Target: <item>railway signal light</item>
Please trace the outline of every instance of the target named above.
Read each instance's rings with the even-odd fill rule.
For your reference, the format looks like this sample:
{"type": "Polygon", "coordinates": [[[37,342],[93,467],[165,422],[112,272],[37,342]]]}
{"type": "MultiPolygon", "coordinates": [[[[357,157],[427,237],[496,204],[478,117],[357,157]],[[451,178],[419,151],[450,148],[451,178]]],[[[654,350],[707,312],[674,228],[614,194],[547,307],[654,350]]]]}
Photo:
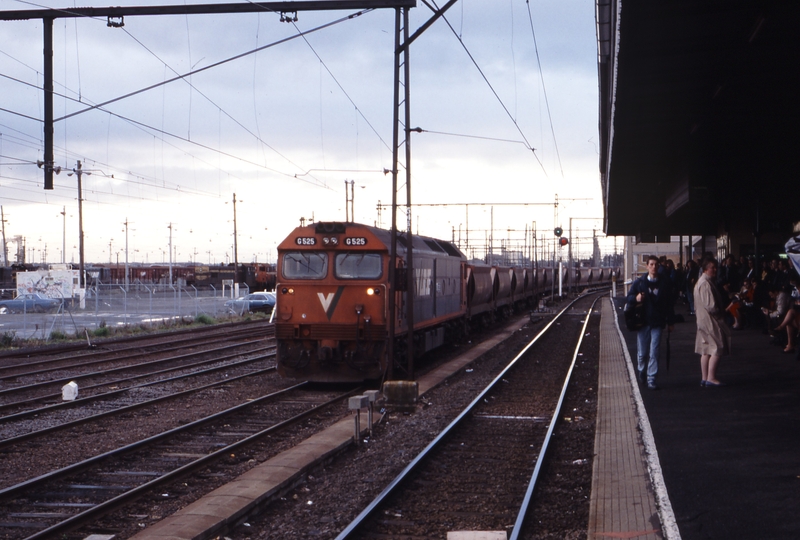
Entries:
{"type": "Polygon", "coordinates": [[[563,229],[560,227],[556,227],[554,230],[554,232],[555,236],[560,237],[561,237],[563,233],[563,229]]]}
{"type": "Polygon", "coordinates": [[[565,237],[561,237],[559,240],[559,245],[563,247],[564,246],[566,246],[569,242],[567,238],[565,237]]]}

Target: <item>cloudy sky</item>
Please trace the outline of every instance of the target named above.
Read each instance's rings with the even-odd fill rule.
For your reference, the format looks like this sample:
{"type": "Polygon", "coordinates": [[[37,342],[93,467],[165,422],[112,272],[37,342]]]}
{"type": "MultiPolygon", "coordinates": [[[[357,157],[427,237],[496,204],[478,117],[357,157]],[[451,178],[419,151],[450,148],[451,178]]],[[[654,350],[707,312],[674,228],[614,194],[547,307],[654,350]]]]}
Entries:
{"type": "MultiPolygon", "coordinates": [[[[6,240],[18,235],[26,237],[28,261],[60,262],[65,230],[67,262],[78,260],[77,180],[66,173],[80,161],[91,175],[83,175],[86,261],[124,261],[126,218],[130,261],[156,263],[168,259],[170,225],[177,260],[219,263],[233,258],[233,193],[236,197],[239,261],[275,259],[275,247],[302,219],[345,220],[345,180],[355,181],[355,221],[389,227],[389,208],[378,215],[377,204],[391,202],[391,168],[394,11],[376,10],[298,38],[298,34],[342,19],[353,12],[300,12],[297,22],[281,22],[278,14],[126,17],[124,28],[110,28],[100,19],[57,19],[54,26],[55,115],[57,119],[155,85],[152,89],[55,123],[55,162],[66,170],[55,178],[55,190],[46,191],[36,161],[43,159],[42,21],[0,22],[0,202],[4,210],[6,240]],[[244,56],[167,84],[161,83],[239,55],[244,56]]],[[[593,1],[461,0],[412,45],[410,63],[411,125],[425,130],[412,136],[412,203],[452,205],[416,207],[413,212],[414,231],[431,236],[466,240],[468,219],[470,246],[486,243],[494,204],[494,244],[521,242],[525,229],[535,228],[551,242],[554,225],[568,226],[573,217],[574,238],[588,253],[593,228],[600,230],[602,211],[598,166],[596,50],[593,1]]],[[[0,0],[0,10],[110,5],[100,1],[0,0]]],[[[412,32],[432,15],[423,3],[410,11],[412,32]]],[[[173,4],[164,0],[127,0],[124,5],[173,4]]],[[[9,258],[13,262],[14,243],[9,244],[9,258]]],[[[398,200],[405,202],[404,185],[398,200]]]]}

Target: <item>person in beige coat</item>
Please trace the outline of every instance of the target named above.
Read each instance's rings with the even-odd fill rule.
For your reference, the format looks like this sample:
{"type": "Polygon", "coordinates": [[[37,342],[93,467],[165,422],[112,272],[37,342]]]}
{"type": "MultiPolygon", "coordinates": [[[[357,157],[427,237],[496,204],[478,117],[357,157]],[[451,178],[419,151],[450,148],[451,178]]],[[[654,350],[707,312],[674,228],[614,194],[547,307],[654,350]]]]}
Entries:
{"type": "Polygon", "coordinates": [[[702,375],[701,386],[709,388],[723,385],[716,377],[716,370],[720,357],[729,355],[731,348],[731,333],[724,319],[724,307],[715,283],[718,266],[717,261],[713,259],[708,259],[703,264],[702,271],[694,290],[694,294],[697,328],[695,347],[695,352],[701,355],[701,369],[702,375]]]}

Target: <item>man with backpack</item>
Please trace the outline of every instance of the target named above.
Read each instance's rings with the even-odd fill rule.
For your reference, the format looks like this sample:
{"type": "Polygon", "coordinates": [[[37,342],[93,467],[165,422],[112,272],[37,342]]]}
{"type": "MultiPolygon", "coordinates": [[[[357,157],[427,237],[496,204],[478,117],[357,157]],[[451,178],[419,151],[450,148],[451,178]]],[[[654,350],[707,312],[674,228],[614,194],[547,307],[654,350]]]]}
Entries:
{"type": "Polygon", "coordinates": [[[658,369],[658,360],[661,336],[664,328],[668,326],[668,331],[673,331],[674,313],[674,308],[671,288],[672,284],[666,272],[659,272],[659,258],[651,254],[647,260],[647,273],[639,278],[632,284],[627,297],[629,303],[643,303],[644,319],[644,325],[637,333],[637,365],[639,378],[643,383],[646,379],[648,389],[654,390],[658,389],[655,382],[658,369]]]}

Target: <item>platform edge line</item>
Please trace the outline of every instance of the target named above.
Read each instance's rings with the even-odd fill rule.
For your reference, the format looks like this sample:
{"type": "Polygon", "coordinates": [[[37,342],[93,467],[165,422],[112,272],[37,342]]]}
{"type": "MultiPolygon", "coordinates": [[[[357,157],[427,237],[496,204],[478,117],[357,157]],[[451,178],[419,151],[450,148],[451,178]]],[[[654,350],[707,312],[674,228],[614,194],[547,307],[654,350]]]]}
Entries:
{"type": "Polygon", "coordinates": [[[664,480],[659,458],[648,416],[646,411],[636,379],[631,358],[619,324],[619,317],[612,298],[609,296],[608,300],[611,306],[617,331],[625,358],[630,382],[639,420],[648,467],[648,471],[655,491],[657,506],[662,526],[662,532],[667,540],[682,540],[677,524],[664,480]]]}

